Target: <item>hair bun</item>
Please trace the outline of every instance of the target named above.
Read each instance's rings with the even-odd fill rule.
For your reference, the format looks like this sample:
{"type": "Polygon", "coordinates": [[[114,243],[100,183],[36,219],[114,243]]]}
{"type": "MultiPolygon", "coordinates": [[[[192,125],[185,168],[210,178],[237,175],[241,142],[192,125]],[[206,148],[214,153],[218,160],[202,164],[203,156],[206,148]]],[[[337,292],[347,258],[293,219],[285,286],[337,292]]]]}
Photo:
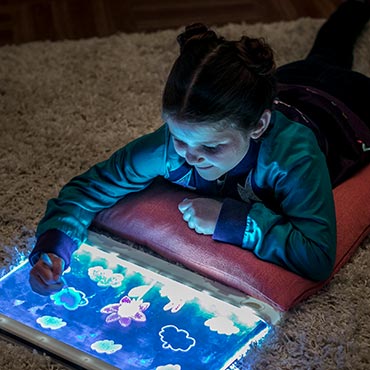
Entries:
{"type": "Polygon", "coordinates": [[[185,46],[188,42],[196,40],[207,41],[218,41],[219,39],[215,32],[211,30],[206,26],[202,23],[196,23],[186,26],[185,31],[177,36],[177,41],[180,46],[181,52],[185,46]]]}
{"type": "Polygon", "coordinates": [[[275,71],[275,64],[273,51],[263,38],[251,38],[244,35],[240,40],[236,42],[236,46],[239,56],[251,71],[263,76],[270,75],[275,71]]]}

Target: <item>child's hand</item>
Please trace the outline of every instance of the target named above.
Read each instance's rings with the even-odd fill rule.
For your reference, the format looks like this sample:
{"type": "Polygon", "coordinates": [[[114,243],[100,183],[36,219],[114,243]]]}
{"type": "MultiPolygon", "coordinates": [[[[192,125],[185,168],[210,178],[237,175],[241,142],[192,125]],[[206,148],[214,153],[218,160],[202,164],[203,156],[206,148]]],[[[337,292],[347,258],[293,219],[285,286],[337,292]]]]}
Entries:
{"type": "Polygon", "coordinates": [[[55,293],[63,288],[64,284],[61,278],[62,274],[64,270],[64,260],[52,253],[43,254],[39,261],[35,264],[31,270],[30,275],[30,284],[34,292],[46,296],[55,293]]]}
{"type": "Polygon", "coordinates": [[[185,198],[180,204],[179,202],[178,208],[183,215],[183,219],[188,223],[189,228],[194,229],[198,234],[212,235],[214,232],[219,214],[222,206],[221,202],[217,200],[208,198],[199,198],[189,199],[185,198]]]}

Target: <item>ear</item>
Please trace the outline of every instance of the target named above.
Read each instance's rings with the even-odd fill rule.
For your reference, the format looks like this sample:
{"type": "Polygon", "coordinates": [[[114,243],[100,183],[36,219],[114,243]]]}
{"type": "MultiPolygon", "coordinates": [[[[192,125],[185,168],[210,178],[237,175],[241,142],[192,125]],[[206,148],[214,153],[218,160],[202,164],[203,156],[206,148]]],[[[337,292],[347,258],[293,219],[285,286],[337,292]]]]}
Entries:
{"type": "Polygon", "coordinates": [[[261,137],[268,127],[270,123],[271,117],[271,111],[266,109],[261,116],[258,123],[257,127],[251,132],[250,137],[255,140],[261,137]]]}

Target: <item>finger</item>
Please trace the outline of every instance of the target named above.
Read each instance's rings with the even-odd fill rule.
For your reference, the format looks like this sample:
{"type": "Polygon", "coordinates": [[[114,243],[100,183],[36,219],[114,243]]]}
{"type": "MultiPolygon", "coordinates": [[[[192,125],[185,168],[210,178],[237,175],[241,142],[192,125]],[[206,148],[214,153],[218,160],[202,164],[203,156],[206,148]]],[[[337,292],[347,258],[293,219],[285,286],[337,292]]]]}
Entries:
{"type": "Polygon", "coordinates": [[[37,262],[34,267],[31,271],[32,274],[40,279],[44,284],[48,285],[57,282],[54,277],[53,270],[52,272],[52,267],[47,264],[42,260],[40,259],[41,260],[37,262]]]}
{"type": "Polygon", "coordinates": [[[179,209],[181,213],[184,213],[192,204],[191,200],[187,198],[184,198],[186,199],[182,199],[184,200],[178,204],[178,209],[179,209]]]}
{"type": "Polygon", "coordinates": [[[42,253],[41,256],[40,260],[42,261],[43,265],[47,270],[45,270],[45,276],[47,276],[47,279],[45,282],[48,280],[52,280],[55,282],[60,282],[64,269],[65,265],[64,260],[62,259],[58,256],[52,253],[42,253]],[[50,273],[48,273],[48,270],[50,270],[52,275],[50,278],[50,273]]]}
{"type": "MultiPolygon", "coordinates": [[[[33,275],[38,277],[44,284],[49,285],[57,283],[60,283],[61,274],[58,271],[54,272],[53,268],[54,268],[52,263],[50,263],[49,257],[45,257],[44,254],[34,266],[31,271],[33,275]]],[[[59,264],[61,264],[60,261],[59,264]]]]}
{"type": "Polygon", "coordinates": [[[212,234],[208,232],[201,228],[196,228],[194,229],[197,234],[204,235],[212,235],[212,234]]]}
{"type": "Polygon", "coordinates": [[[63,290],[62,289],[64,285],[61,283],[59,283],[51,285],[46,286],[35,283],[33,283],[30,281],[31,286],[33,291],[38,294],[44,296],[49,296],[55,294],[61,290],[63,290]]]}
{"type": "Polygon", "coordinates": [[[42,253],[40,258],[43,263],[47,266],[51,268],[53,263],[51,259],[47,253],[42,253]]]}
{"type": "Polygon", "coordinates": [[[190,207],[186,209],[183,214],[183,218],[187,223],[195,214],[195,212],[193,208],[191,207],[190,207]]]}
{"type": "Polygon", "coordinates": [[[54,280],[60,282],[61,278],[62,275],[64,270],[65,264],[64,260],[58,256],[52,253],[48,253],[49,257],[52,262],[52,269],[54,280]]]}
{"type": "Polygon", "coordinates": [[[194,230],[197,226],[196,222],[192,219],[191,218],[188,222],[188,224],[189,228],[194,230]]]}
{"type": "Polygon", "coordinates": [[[61,283],[47,284],[37,271],[33,270],[32,269],[30,275],[29,280],[30,284],[33,291],[41,295],[46,296],[53,294],[57,292],[63,288],[63,284],[61,283]]]}
{"type": "Polygon", "coordinates": [[[183,220],[187,222],[189,221],[191,216],[189,212],[185,212],[184,214],[183,212],[183,220]]]}

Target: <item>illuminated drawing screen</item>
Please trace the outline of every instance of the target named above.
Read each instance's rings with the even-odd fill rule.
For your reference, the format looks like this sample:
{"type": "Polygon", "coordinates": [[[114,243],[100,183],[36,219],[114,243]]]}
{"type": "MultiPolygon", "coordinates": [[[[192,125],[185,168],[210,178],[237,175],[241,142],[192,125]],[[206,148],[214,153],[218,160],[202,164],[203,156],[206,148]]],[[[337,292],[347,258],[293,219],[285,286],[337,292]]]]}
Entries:
{"type": "Polygon", "coordinates": [[[64,358],[79,368],[103,369],[102,364],[106,364],[107,368],[164,370],[207,369],[226,369],[242,354],[247,351],[249,342],[265,335],[270,327],[251,310],[236,306],[193,287],[183,279],[175,280],[170,268],[166,271],[157,271],[145,267],[146,259],[156,257],[144,256],[138,264],[118,254],[96,245],[83,244],[73,256],[71,267],[63,274],[66,284],[62,291],[46,298],[32,292],[28,282],[30,266],[27,261],[0,280],[0,328],[3,333],[15,330],[12,336],[23,336],[24,340],[34,344],[52,354],[58,348],[57,357],[64,358]],[[35,343],[40,332],[40,339],[35,343]]]}

